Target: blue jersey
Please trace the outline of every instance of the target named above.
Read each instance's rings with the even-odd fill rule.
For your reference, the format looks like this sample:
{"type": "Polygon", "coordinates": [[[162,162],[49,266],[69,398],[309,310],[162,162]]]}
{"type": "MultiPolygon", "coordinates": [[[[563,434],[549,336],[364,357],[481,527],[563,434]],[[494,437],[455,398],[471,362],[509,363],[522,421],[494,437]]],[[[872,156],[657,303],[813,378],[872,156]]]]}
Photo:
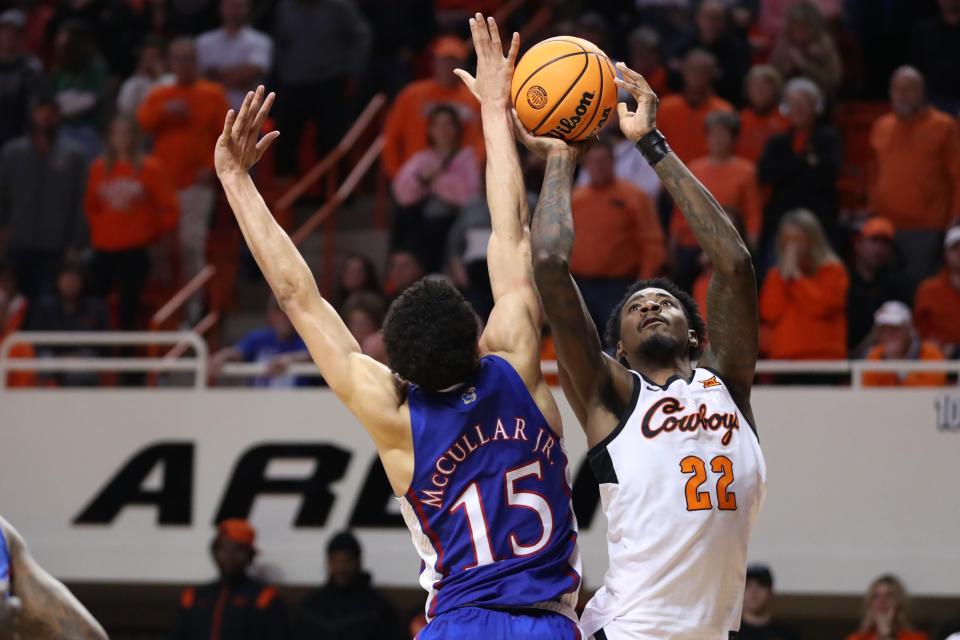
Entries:
{"type": "Polygon", "coordinates": [[[428,392],[412,386],[408,395],[415,462],[412,484],[401,500],[401,509],[423,562],[420,583],[428,591],[427,618],[461,607],[542,608],[572,616],[580,583],[580,571],[576,523],[571,504],[571,487],[566,453],[516,371],[503,358],[485,356],[471,382],[453,392],[428,392]]]}

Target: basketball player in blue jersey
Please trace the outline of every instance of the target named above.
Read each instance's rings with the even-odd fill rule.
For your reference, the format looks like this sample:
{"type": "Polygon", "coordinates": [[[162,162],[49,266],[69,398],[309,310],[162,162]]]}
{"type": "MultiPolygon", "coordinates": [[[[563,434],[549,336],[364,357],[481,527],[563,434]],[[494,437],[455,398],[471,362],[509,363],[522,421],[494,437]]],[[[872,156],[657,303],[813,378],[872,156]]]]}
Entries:
{"type": "Polygon", "coordinates": [[[458,72],[481,103],[487,159],[486,180],[493,229],[488,248],[488,265],[495,306],[478,342],[478,319],[458,291],[444,281],[424,279],[407,289],[391,305],[384,326],[384,341],[392,370],[365,355],[332,306],[321,297],[309,268],[264,203],[247,172],[278,134],[257,137],[274,97],[261,87],[248,95],[238,113],[229,112],[215,152],[216,169],[246,241],[276,297],[308,347],[326,382],[371,435],[423,563],[419,582],[428,591],[427,614],[430,622],[419,639],[525,638],[530,640],[578,637],[574,607],[580,582],[577,536],[558,410],[540,371],[541,308],[533,280],[525,192],[509,113],[509,90],[518,43],[516,33],[505,58],[495,22],[478,15],[470,23],[478,58],[477,78],[458,72]]]}
{"type": "Polygon", "coordinates": [[[654,169],[686,219],[714,268],[707,299],[710,311],[709,345],[704,322],[692,298],[667,279],[638,282],[628,290],[608,321],[607,341],[616,354],[608,357],[568,268],[575,237],[571,207],[571,185],[575,164],[584,146],[570,146],[556,139],[531,137],[516,119],[517,135],[527,147],[547,157],[546,173],[533,224],[534,273],[557,349],[563,389],[585,432],[590,448],[588,458],[598,480],[608,527],[609,567],[602,586],[586,607],[580,624],[585,634],[598,640],[726,640],[739,626],[745,579],[748,541],[765,494],[766,468],[755,432],[750,397],[758,350],[757,288],[749,251],[725,212],[672,151],[656,128],[657,98],[641,76],[620,63],[617,84],[639,103],[635,113],[618,104],[620,128],[654,169]]]}
{"type": "Polygon", "coordinates": [[[0,517],[0,640],[25,640],[39,638],[54,640],[106,640],[107,635],[97,622],[63,585],[40,567],[30,554],[21,536],[7,521],[0,517]]]}

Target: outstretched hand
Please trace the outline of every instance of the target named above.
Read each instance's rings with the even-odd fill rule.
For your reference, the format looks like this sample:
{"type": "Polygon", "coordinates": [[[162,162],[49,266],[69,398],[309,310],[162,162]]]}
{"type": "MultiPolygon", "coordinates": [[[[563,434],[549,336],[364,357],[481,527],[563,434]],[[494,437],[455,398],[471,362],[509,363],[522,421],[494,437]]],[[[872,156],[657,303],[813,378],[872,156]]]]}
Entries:
{"type": "Polygon", "coordinates": [[[616,66],[624,77],[615,79],[617,86],[622,88],[630,94],[637,102],[637,108],[635,112],[631,112],[623,102],[618,103],[618,112],[621,131],[628,140],[635,143],[656,127],[656,118],[658,103],[658,98],[642,75],[630,69],[622,62],[618,62],[616,66]]]}
{"type": "Polygon", "coordinates": [[[593,145],[598,140],[596,136],[583,141],[569,143],[560,139],[547,136],[533,136],[526,128],[520,120],[516,110],[512,108],[511,112],[516,138],[530,151],[545,158],[554,153],[571,153],[576,161],[583,156],[593,145]]]}
{"type": "Polygon", "coordinates": [[[259,160],[270,145],[279,135],[279,131],[274,131],[257,140],[276,95],[272,91],[264,98],[265,88],[261,85],[253,92],[248,92],[238,114],[231,109],[227,112],[222,133],[217,141],[215,149],[215,166],[217,174],[221,178],[228,175],[246,174],[253,165],[259,160]]]}
{"type": "Polygon", "coordinates": [[[469,22],[472,37],[477,57],[477,74],[475,78],[462,69],[456,69],[454,72],[482,104],[499,102],[504,108],[509,102],[515,60],[519,49],[519,33],[513,32],[508,53],[505,57],[497,25],[493,17],[484,18],[479,12],[469,22]]]}

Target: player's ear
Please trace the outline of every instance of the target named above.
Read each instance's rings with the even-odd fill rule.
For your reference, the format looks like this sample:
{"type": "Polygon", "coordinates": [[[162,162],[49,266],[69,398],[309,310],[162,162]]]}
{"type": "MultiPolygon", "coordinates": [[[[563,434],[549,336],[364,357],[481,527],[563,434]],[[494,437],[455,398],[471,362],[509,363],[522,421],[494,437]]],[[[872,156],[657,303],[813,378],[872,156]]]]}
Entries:
{"type": "Polygon", "coordinates": [[[624,358],[625,354],[622,341],[618,341],[616,348],[616,359],[621,360],[624,358]]]}
{"type": "Polygon", "coordinates": [[[699,338],[694,330],[688,330],[688,341],[691,347],[695,349],[699,347],[699,338]]]}

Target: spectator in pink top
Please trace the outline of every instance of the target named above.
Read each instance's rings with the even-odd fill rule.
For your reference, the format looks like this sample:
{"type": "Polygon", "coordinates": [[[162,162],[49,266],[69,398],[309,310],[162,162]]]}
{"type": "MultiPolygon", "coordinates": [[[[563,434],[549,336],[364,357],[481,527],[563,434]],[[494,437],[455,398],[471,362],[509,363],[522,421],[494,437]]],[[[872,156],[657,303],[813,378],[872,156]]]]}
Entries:
{"type": "Polygon", "coordinates": [[[394,221],[393,246],[412,251],[418,255],[429,273],[440,270],[443,266],[446,237],[461,207],[477,195],[481,188],[480,167],[473,147],[462,145],[463,127],[456,110],[447,105],[439,105],[432,110],[428,119],[428,138],[430,146],[414,155],[402,165],[393,181],[392,188],[398,208],[394,221]]]}

